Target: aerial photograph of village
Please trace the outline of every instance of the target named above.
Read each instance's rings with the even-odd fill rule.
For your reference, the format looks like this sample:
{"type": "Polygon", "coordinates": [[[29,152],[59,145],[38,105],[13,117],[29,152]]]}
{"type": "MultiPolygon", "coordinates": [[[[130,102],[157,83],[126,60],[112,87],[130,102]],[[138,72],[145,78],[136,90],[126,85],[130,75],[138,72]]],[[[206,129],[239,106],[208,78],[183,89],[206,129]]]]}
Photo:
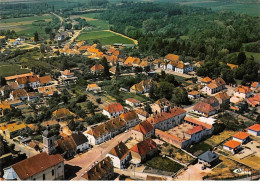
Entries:
{"type": "Polygon", "coordinates": [[[234,181],[246,183],[254,183],[260,179],[260,0],[22,0],[0,0],[0,185],[14,181],[90,181],[177,181],[170,184],[188,181],[200,181],[200,185],[212,181],[234,181]]]}

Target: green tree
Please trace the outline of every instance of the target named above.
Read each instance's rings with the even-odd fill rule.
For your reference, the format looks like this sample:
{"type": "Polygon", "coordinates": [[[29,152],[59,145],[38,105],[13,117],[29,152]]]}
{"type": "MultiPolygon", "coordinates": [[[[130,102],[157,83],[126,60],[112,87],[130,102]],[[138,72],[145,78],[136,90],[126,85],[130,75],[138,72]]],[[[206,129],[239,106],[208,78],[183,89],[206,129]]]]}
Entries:
{"type": "Polygon", "coordinates": [[[245,52],[239,52],[238,56],[237,57],[237,64],[240,65],[244,63],[246,59],[246,55],[245,52]]]}
{"type": "Polygon", "coordinates": [[[39,41],[39,35],[37,31],[34,33],[34,41],[37,42],[39,41]]]}
{"type": "Polygon", "coordinates": [[[173,92],[173,95],[171,100],[174,104],[179,105],[186,105],[190,104],[190,101],[188,97],[188,91],[187,93],[186,89],[182,88],[175,88],[173,92]]]}
{"type": "Polygon", "coordinates": [[[101,60],[101,64],[103,65],[104,69],[104,70],[103,74],[104,78],[109,78],[110,76],[109,70],[109,66],[106,58],[104,56],[101,60]]]}

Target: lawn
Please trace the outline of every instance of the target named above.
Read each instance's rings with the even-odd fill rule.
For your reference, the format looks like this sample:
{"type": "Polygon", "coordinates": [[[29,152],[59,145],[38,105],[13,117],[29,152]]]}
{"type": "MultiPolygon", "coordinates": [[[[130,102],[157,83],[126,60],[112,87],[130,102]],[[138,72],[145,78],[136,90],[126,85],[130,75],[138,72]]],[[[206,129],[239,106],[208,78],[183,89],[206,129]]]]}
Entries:
{"type": "Polygon", "coordinates": [[[253,56],[255,61],[258,63],[260,63],[260,53],[248,52],[246,52],[246,56],[249,57],[253,56]]]}
{"type": "Polygon", "coordinates": [[[16,64],[11,64],[9,65],[0,65],[0,76],[5,77],[14,75],[18,74],[22,74],[30,72],[30,70],[26,69],[21,69],[21,66],[16,64]]]}
{"type": "Polygon", "coordinates": [[[178,163],[171,160],[170,159],[157,156],[150,160],[145,163],[146,166],[156,169],[169,172],[173,172],[175,173],[180,170],[180,169],[184,167],[183,166],[179,164],[178,163]]]}
{"type": "Polygon", "coordinates": [[[135,43],[131,40],[116,34],[109,31],[93,31],[91,32],[84,32],[80,34],[77,38],[78,41],[84,40],[90,42],[88,43],[92,43],[94,40],[98,40],[100,41],[102,45],[110,45],[116,43],[130,44],[134,44],[135,43]]]}
{"type": "Polygon", "coordinates": [[[237,132],[231,131],[224,131],[219,134],[217,135],[214,135],[205,141],[208,144],[212,146],[215,146],[231,136],[232,136],[237,132]]]}
{"type": "Polygon", "coordinates": [[[201,154],[206,151],[207,151],[212,148],[212,146],[208,144],[207,143],[202,141],[203,142],[198,143],[187,148],[186,147],[186,151],[187,151],[196,156],[200,155],[201,154]]]}

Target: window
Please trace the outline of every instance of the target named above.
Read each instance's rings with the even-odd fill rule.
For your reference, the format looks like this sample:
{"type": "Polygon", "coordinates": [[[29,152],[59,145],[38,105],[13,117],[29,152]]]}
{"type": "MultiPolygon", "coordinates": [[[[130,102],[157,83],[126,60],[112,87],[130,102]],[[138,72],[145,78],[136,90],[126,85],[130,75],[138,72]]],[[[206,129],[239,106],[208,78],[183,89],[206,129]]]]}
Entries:
{"type": "Polygon", "coordinates": [[[43,174],[43,180],[45,180],[45,174],[43,174]]]}
{"type": "Polygon", "coordinates": [[[52,170],[52,176],[54,176],[54,170],[52,170]]]}

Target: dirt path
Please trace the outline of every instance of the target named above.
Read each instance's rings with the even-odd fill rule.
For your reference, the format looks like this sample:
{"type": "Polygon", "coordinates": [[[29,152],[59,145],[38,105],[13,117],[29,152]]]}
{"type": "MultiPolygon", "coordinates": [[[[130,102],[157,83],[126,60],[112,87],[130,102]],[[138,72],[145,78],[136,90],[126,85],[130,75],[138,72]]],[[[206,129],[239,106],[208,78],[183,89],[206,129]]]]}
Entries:
{"type": "Polygon", "coordinates": [[[105,30],[103,31],[108,31],[121,36],[125,38],[129,39],[133,41],[135,45],[138,45],[138,41],[134,39],[119,33],[115,32],[111,30],[105,30]]]}

